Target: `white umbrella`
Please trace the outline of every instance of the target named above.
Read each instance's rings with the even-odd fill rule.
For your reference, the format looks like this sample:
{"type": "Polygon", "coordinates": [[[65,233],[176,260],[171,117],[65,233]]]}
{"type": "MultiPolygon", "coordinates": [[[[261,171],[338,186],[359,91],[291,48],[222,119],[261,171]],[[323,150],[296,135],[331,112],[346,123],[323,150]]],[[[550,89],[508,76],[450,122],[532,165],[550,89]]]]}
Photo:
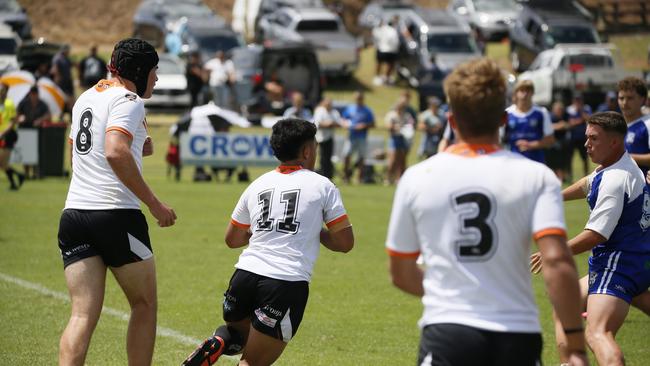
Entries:
{"type": "Polygon", "coordinates": [[[251,123],[244,117],[233,111],[221,108],[212,102],[210,103],[192,108],[191,113],[191,125],[202,126],[210,126],[209,116],[217,116],[221,118],[232,125],[234,125],[245,128],[250,127],[251,123]]]}
{"type": "Polygon", "coordinates": [[[42,77],[36,82],[34,76],[28,71],[19,70],[9,72],[2,75],[0,82],[9,85],[8,96],[16,105],[25,98],[31,88],[34,84],[38,85],[40,99],[47,105],[52,116],[59,116],[63,109],[67,96],[52,80],[46,77],[42,77]]]}

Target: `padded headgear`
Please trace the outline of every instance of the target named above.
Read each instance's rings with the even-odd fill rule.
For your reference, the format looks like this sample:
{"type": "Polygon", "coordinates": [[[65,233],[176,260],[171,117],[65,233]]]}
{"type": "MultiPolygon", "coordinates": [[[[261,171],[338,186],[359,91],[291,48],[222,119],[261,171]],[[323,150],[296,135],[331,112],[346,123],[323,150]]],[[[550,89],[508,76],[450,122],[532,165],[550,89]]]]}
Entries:
{"type": "Polygon", "coordinates": [[[108,68],[112,75],[117,75],[131,81],[135,84],[137,94],[141,97],[143,97],[147,87],[148,76],[151,70],[157,65],[159,60],[158,55],[154,47],[144,40],[132,38],[128,38],[120,41],[115,45],[108,68]]]}

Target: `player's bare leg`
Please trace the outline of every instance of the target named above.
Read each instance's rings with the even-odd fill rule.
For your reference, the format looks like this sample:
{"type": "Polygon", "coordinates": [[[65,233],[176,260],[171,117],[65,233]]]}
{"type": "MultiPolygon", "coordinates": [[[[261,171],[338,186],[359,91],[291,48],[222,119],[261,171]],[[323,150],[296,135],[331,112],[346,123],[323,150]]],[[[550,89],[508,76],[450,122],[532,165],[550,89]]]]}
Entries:
{"type": "Polygon", "coordinates": [[[620,298],[603,294],[592,294],[588,296],[587,305],[587,318],[586,339],[589,346],[595,354],[598,364],[612,366],[621,366],[625,364],[623,354],[620,348],[615,341],[616,334],[622,325],[629,310],[629,304],[620,298]]]}
{"type": "MultiPolygon", "coordinates": [[[[569,361],[570,354],[567,348],[567,340],[566,335],[564,332],[564,328],[557,317],[554,311],[553,313],[553,317],[555,328],[556,346],[558,350],[560,361],[562,363],[568,363],[569,361]]],[[[586,310],[587,303],[588,289],[588,276],[583,276],[579,281],[581,298],[583,302],[582,309],[586,310]]]]}
{"type": "Polygon", "coordinates": [[[646,291],[632,299],[632,305],[637,308],[643,312],[647,315],[650,316],[650,291],[646,291]]]}
{"type": "Polygon", "coordinates": [[[132,263],[120,267],[110,268],[126,296],[131,308],[131,312],[127,334],[127,352],[129,365],[150,365],[152,360],[156,331],[157,301],[155,270],[155,262],[153,257],[143,261],[132,263]]]}
{"type": "Polygon", "coordinates": [[[269,366],[279,358],[287,344],[279,339],[273,338],[256,330],[251,326],[244,352],[238,366],[269,366]]]}
{"type": "Polygon", "coordinates": [[[246,342],[250,328],[250,319],[248,318],[235,322],[227,322],[227,325],[218,327],[214,334],[208,338],[195,349],[186,359],[182,364],[184,366],[189,366],[209,364],[214,364],[222,354],[233,355],[241,353],[246,342]]]}
{"type": "Polygon", "coordinates": [[[100,316],[103,303],[106,273],[106,267],[99,256],[93,256],[68,265],[65,269],[65,277],[71,300],[71,315],[68,323],[60,339],[59,360],[59,366],[83,365],[91,338],[100,316]]]}
{"type": "Polygon", "coordinates": [[[392,150],[388,152],[387,157],[387,170],[386,183],[389,184],[394,184],[395,182],[397,171],[396,161],[397,155],[398,154],[397,150],[392,150]]]}
{"type": "Polygon", "coordinates": [[[344,161],[344,172],[343,170],[344,176],[344,182],[346,183],[350,183],[350,179],[353,173],[350,166],[351,158],[350,156],[345,156],[344,161]]]}

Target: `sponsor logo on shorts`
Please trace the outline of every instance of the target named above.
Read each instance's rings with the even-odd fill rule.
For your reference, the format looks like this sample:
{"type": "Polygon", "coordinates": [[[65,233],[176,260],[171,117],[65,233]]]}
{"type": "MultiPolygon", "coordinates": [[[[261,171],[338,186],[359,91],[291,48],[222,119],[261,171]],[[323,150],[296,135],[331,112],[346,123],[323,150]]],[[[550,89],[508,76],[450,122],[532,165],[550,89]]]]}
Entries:
{"type": "Polygon", "coordinates": [[[282,311],[275,309],[268,305],[265,305],[262,309],[273,315],[279,318],[281,318],[283,313],[282,312],[282,311]]]}
{"type": "Polygon", "coordinates": [[[625,288],[618,284],[614,285],[615,289],[623,293],[624,294],[626,294],[627,293],[625,289],[625,288]]]}
{"type": "Polygon", "coordinates": [[[260,322],[265,325],[271,328],[274,328],[277,322],[277,320],[272,318],[265,314],[260,308],[254,310],[255,314],[260,322]]]}
{"type": "Polygon", "coordinates": [[[76,254],[82,251],[86,250],[90,248],[90,245],[88,244],[81,244],[81,245],[74,247],[71,249],[64,252],[62,253],[66,256],[71,256],[76,254]]]}
{"type": "Polygon", "coordinates": [[[598,273],[596,272],[590,272],[589,275],[589,284],[590,288],[596,281],[598,276],[598,273]]]}

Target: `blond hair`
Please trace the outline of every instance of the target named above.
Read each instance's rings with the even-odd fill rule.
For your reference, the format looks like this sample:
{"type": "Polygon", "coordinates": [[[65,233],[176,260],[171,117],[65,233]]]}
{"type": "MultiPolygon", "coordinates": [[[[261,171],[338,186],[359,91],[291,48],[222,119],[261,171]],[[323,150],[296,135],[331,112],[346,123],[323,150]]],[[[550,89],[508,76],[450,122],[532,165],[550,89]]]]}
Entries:
{"type": "Polygon", "coordinates": [[[518,81],[514,88],[514,92],[516,93],[518,91],[523,89],[528,90],[532,92],[535,90],[533,81],[531,80],[522,80],[518,81]]]}
{"type": "Polygon", "coordinates": [[[474,137],[490,135],[498,130],[504,112],[506,96],[506,84],[502,71],[494,61],[486,58],[482,58],[461,64],[444,80],[444,89],[461,135],[465,137],[474,137]]]}

